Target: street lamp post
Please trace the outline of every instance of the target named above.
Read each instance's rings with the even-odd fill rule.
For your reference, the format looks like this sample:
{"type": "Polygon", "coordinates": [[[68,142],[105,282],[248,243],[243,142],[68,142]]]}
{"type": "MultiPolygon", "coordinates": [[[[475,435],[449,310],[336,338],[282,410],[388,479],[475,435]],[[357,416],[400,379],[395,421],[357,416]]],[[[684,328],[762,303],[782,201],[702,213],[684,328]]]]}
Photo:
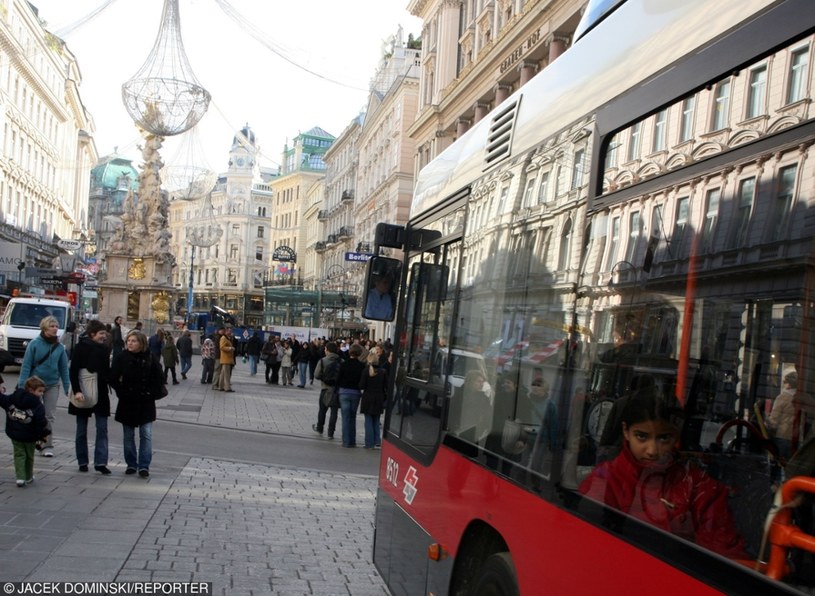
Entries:
{"type": "Polygon", "coordinates": [[[190,315],[192,314],[193,302],[193,295],[194,273],[194,264],[196,249],[196,245],[191,243],[191,256],[189,278],[188,286],[187,305],[187,319],[189,320],[190,315]]]}

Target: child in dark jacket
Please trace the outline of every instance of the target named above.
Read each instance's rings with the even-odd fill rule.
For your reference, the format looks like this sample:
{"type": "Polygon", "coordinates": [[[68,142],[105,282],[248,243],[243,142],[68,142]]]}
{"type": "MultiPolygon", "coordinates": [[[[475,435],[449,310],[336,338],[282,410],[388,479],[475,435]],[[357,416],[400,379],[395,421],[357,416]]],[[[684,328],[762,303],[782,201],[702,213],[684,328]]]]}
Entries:
{"type": "Polygon", "coordinates": [[[32,376],[26,380],[23,388],[18,389],[11,395],[0,394],[0,406],[7,412],[6,425],[6,433],[12,441],[16,481],[17,487],[22,487],[34,481],[33,471],[35,447],[37,443],[44,440],[51,432],[46,416],[42,398],[45,391],[45,383],[38,376],[32,376]]]}

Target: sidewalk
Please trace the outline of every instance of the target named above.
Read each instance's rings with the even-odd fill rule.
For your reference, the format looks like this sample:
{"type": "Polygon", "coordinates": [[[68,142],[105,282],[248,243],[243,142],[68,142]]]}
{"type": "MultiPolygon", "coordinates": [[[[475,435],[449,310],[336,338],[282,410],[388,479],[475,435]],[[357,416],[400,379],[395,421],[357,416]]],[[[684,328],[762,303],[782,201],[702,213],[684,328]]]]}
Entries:
{"type": "MultiPolygon", "coordinates": [[[[78,472],[71,440],[56,441],[57,458],[36,458],[34,483],[22,489],[15,486],[10,441],[0,441],[0,581],[212,581],[217,595],[315,594],[377,595],[388,593],[371,562],[376,479],[372,477],[163,454],[155,459],[149,480],[123,475],[122,446],[110,443],[110,461],[116,472],[109,476],[78,472]]],[[[255,377],[248,376],[248,365],[238,364],[232,378],[236,393],[222,394],[200,383],[200,359],[196,358],[188,380],[170,388],[170,395],[158,403],[158,419],[314,437],[311,425],[316,417],[317,383],[304,389],[266,386],[262,371],[255,377]]],[[[65,407],[57,413],[60,436],[68,436],[65,407]]],[[[5,374],[7,387],[12,387],[13,375],[5,374]]]]}

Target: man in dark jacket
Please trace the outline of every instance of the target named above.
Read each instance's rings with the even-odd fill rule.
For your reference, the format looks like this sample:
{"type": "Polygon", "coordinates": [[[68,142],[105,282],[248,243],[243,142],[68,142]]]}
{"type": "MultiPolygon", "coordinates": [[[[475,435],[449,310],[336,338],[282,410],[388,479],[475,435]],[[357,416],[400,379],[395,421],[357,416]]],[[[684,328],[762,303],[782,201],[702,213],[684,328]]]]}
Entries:
{"type": "Polygon", "coordinates": [[[248,339],[246,347],[246,353],[249,359],[250,371],[250,376],[255,376],[257,373],[257,366],[263,345],[263,343],[259,335],[258,331],[254,331],[253,335],[248,339]]]}
{"type": "Polygon", "coordinates": [[[190,332],[186,329],[178,340],[176,344],[179,356],[181,369],[180,370],[182,379],[187,380],[187,375],[186,374],[190,369],[192,364],[193,346],[190,332]]]}
{"type": "Polygon", "coordinates": [[[337,383],[339,376],[339,370],[342,364],[338,351],[337,344],[329,341],[325,346],[326,356],[320,360],[315,370],[315,378],[321,381],[321,390],[319,398],[318,421],[311,427],[315,432],[322,435],[328,410],[331,410],[326,437],[333,440],[338,416],[339,403],[337,395],[337,383]]]}

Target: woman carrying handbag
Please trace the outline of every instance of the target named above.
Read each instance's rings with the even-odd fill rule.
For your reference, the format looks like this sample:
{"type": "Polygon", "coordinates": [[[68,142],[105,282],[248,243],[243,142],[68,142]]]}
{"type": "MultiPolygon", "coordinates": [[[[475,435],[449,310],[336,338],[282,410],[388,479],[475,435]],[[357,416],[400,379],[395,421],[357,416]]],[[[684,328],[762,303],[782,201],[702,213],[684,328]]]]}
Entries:
{"type": "Polygon", "coordinates": [[[94,453],[94,469],[104,475],[112,474],[108,467],[108,419],[110,415],[110,405],[108,386],[110,363],[110,349],[107,343],[107,333],[105,325],[97,320],[92,320],[87,324],[85,333],[75,346],[70,364],[69,373],[73,393],[68,408],[68,413],[76,418],[75,450],[80,472],[88,472],[89,456],[87,434],[88,420],[94,414],[96,430],[94,453]]]}

